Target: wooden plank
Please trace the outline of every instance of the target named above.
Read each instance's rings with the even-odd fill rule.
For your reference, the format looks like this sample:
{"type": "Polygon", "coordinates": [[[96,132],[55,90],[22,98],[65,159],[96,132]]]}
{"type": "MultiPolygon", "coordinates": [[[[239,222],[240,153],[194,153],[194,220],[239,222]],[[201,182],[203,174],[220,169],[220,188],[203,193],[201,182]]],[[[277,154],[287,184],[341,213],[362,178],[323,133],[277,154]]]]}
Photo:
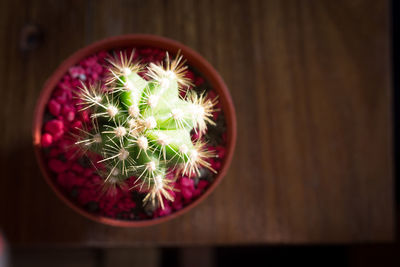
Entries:
{"type": "Polygon", "coordinates": [[[0,3],[0,33],[4,41],[0,46],[0,84],[4,103],[1,107],[0,118],[7,125],[0,133],[2,178],[0,182],[0,224],[12,244],[54,243],[84,245],[134,245],[288,243],[387,241],[394,238],[393,182],[389,30],[389,1],[227,1],[123,1],[31,1],[28,6],[11,0],[0,3]],[[227,83],[236,105],[238,120],[238,139],[236,153],[230,171],[215,193],[190,213],[165,224],[143,229],[118,229],[93,223],[69,210],[50,191],[41,178],[30,147],[30,122],[35,100],[45,79],[61,60],[78,48],[91,41],[122,33],[154,33],[178,40],[197,50],[215,66],[227,83]],[[18,47],[19,30],[30,21],[40,26],[44,34],[43,44],[31,51],[22,53],[18,47]]]}
{"type": "MultiPolygon", "coordinates": [[[[18,240],[19,243],[30,242],[46,242],[55,237],[60,242],[71,234],[61,226],[65,221],[68,225],[68,216],[74,216],[72,211],[61,203],[49,189],[42,177],[34,157],[31,136],[31,129],[33,112],[36,100],[47,77],[53,72],[60,62],[76,50],[89,42],[85,38],[86,3],[79,1],[20,1],[2,1],[0,32],[3,40],[0,51],[0,81],[2,85],[0,89],[3,103],[0,114],[0,120],[5,124],[4,129],[1,133],[0,166],[3,171],[0,180],[1,196],[0,213],[0,225],[4,230],[4,234],[12,243],[18,240]],[[42,41],[39,41],[34,49],[21,49],[20,44],[36,38],[38,34],[42,36],[42,41]],[[33,25],[38,32],[30,35],[21,34],[33,25]]],[[[73,228],[78,228],[80,224],[73,224],[73,228]]]]}

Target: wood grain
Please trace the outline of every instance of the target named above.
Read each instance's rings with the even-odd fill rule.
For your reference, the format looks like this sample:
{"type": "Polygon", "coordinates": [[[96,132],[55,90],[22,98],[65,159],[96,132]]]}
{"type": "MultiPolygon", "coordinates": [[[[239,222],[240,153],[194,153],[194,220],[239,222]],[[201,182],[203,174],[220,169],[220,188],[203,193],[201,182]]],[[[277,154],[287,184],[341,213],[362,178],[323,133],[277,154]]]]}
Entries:
{"type": "Polygon", "coordinates": [[[93,1],[7,0],[0,3],[0,78],[2,101],[0,119],[4,126],[1,132],[0,226],[12,244],[62,244],[86,246],[217,244],[344,242],[387,241],[394,239],[394,203],[393,190],[391,90],[388,1],[265,1],[259,0],[241,1],[217,0],[195,1],[149,1],[105,0],[93,1]],[[63,59],[79,48],[95,40],[124,33],[152,33],[175,39],[197,50],[218,70],[228,85],[237,109],[238,125],[238,143],[231,169],[217,190],[203,203],[188,214],[162,225],[141,229],[118,229],[94,223],[76,214],[55,197],[43,180],[34,159],[30,134],[32,115],[36,99],[45,80],[63,59]],[[20,35],[25,25],[35,24],[43,32],[43,41],[30,50],[20,50],[20,35]]]}

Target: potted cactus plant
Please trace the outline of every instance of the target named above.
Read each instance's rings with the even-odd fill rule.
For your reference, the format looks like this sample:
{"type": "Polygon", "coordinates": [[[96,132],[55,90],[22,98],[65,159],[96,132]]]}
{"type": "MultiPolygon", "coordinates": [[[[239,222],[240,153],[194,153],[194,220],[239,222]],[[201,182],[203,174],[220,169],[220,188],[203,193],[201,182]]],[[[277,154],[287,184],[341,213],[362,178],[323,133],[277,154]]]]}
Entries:
{"type": "Polygon", "coordinates": [[[34,122],[34,141],[37,158],[48,183],[65,202],[80,213],[94,220],[117,226],[137,226],[154,224],[174,217],[188,210],[207,196],[219,182],[225,173],[232,157],[235,140],[235,115],[231,99],[223,81],[211,66],[195,52],[176,42],[159,37],[144,35],[129,35],[104,40],[79,51],[64,63],[47,82],[37,105],[34,122]]]}

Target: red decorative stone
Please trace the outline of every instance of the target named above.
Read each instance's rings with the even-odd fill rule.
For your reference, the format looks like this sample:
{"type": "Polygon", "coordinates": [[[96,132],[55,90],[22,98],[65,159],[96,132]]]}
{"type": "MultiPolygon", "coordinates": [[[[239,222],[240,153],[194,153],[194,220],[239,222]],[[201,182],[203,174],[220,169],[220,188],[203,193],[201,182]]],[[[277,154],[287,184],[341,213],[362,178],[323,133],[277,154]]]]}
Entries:
{"type": "Polygon", "coordinates": [[[194,186],[194,182],[193,180],[186,177],[182,177],[180,180],[180,184],[184,187],[187,187],[192,188],[194,186]]]}
{"type": "Polygon", "coordinates": [[[57,173],[61,173],[65,171],[67,169],[67,165],[63,162],[57,159],[50,159],[48,165],[49,163],[49,168],[53,171],[57,173]]]}
{"type": "Polygon", "coordinates": [[[69,70],[69,72],[72,78],[76,78],[83,74],[85,74],[85,70],[80,66],[75,66],[77,67],[71,67],[69,70]]]}
{"type": "Polygon", "coordinates": [[[51,120],[45,124],[45,131],[46,131],[54,136],[55,135],[60,135],[58,134],[63,133],[64,125],[62,121],[58,120],[51,120]]]}
{"type": "Polygon", "coordinates": [[[75,120],[75,121],[71,123],[71,131],[75,132],[73,133],[78,133],[80,132],[79,129],[82,129],[83,124],[82,123],[80,120],[75,120]]]}
{"type": "Polygon", "coordinates": [[[197,77],[195,80],[195,84],[196,86],[200,86],[204,83],[204,79],[201,77],[197,77]]]}
{"type": "Polygon", "coordinates": [[[67,121],[72,122],[75,118],[75,112],[71,111],[69,112],[65,115],[64,116],[67,121]]]}
{"type": "Polygon", "coordinates": [[[182,196],[187,200],[192,198],[193,194],[192,190],[191,190],[188,188],[185,187],[181,189],[182,196]]]}
{"type": "Polygon", "coordinates": [[[205,180],[200,180],[197,185],[197,188],[201,190],[205,189],[209,184],[209,182],[205,180]]]}
{"type": "Polygon", "coordinates": [[[49,101],[48,106],[49,112],[54,116],[58,116],[60,114],[61,106],[56,100],[53,99],[49,101]]]}
{"type": "Polygon", "coordinates": [[[53,140],[53,139],[52,135],[48,134],[49,133],[44,133],[41,138],[41,143],[42,147],[48,147],[52,144],[53,140]]]}
{"type": "Polygon", "coordinates": [[[77,173],[81,174],[84,170],[84,169],[80,164],[74,163],[72,165],[72,170],[76,172],[77,173]]]}

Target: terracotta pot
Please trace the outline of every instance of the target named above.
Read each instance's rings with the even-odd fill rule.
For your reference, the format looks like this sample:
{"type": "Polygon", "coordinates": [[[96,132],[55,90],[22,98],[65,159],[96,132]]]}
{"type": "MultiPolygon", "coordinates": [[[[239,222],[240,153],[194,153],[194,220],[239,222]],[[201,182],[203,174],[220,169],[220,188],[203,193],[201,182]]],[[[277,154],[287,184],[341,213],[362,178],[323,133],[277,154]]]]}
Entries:
{"type": "Polygon", "coordinates": [[[74,210],[86,217],[97,222],[115,226],[126,227],[137,227],[153,225],[169,220],[189,211],[206,198],[217,186],[225,175],[231,162],[234,150],[236,139],[236,117],[232,99],[224,82],[220,76],[212,66],[202,57],[196,52],[178,42],[165,38],[157,36],[140,34],[134,34],[108,38],[97,42],[79,50],[63,62],[50,77],[46,82],[39,97],[34,114],[33,125],[33,143],[36,156],[40,167],[46,181],[59,198],[74,210]],[[218,94],[225,116],[227,128],[227,140],[226,155],[221,169],[216,176],[214,181],[200,197],[182,209],[164,217],[157,218],[149,220],[135,221],[125,221],[101,216],[90,213],[78,206],[65,196],[56,185],[52,178],[53,174],[48,168],[42,152],[40,141],[43,122],[43,116],[49,99],[54,88],[70,67],[78,63],[83,59],[95,53],[105,50],[111,50],[115,48],[131,47],[144,46],[158,48],[168,51],[175,55],[180,49],[183,56],[187,61],[187,64],[201,73],[202,77],[206,79],[218,94]]]}

